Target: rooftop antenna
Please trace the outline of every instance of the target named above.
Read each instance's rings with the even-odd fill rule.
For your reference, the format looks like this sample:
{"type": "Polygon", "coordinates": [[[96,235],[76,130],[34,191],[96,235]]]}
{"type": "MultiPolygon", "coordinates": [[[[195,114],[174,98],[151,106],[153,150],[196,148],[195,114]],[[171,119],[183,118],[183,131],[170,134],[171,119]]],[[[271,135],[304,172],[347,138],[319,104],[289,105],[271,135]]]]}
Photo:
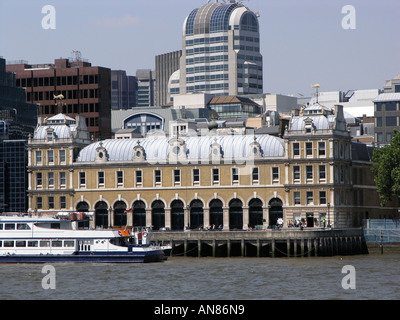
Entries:
{"type": "Polygon", "coordinates": [[[83,61],[82,60],[82,56],[80,51],[74,50],[72,52],[73,56],[74,55],[76,63],[77,62],[83,61]]]}
{"type": "Polygon", "coordinates": [[[316,95],[315,93],[316,100],[317,105],[318,103],[319,94],[318,90],[320,87],[320,85],[318,84],[314,84],[316,85],[312,85],[311,88],[315,88],[316,90],[316,95]]]}

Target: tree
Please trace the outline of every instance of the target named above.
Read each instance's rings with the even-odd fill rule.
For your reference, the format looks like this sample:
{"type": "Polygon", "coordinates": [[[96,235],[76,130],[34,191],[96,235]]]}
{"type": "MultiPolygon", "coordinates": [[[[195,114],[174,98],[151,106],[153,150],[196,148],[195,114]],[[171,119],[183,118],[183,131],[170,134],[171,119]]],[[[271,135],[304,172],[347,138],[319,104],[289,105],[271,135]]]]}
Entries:
{"type": "Polygon", "coordinates": [[[400,131],[394,130],[392,139],[389,145],[374,150],[372,161],[372,170],[376,185],[378,189],[381,206],[385,206],[387,202],[392,200],[393,197],[400,198],[400,131]]]}

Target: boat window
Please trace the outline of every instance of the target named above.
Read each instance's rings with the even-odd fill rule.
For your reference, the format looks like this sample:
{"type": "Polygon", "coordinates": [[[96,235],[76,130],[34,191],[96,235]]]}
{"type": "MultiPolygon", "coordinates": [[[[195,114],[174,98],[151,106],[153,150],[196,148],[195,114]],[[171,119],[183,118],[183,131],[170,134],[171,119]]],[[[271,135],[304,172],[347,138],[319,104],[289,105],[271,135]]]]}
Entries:
{"type": "Polygon", "coordinates": [[[62,247],[62,241],[60,240],[53,240],[52,243],[52,247],[62,247]]]}
{"type": "Polygon", "coordinates": [[[5,226],[5,230],[15,230],[15,224],[13,223],[6,223],[5,226]]]}
{"type": "Polygon", "coordinates": [[[38,247],[38,241],[28,241],[28,247],[38,247]]]}
{"type": "Polygon", "coordinates": [[[0,247],[2,247],[2,241],[0,241],[0,247]]]}
{"type": "Polygon", "coordinates": [[[60,223],[51,223],[51,229],[60,229],[60,223]]]}
{"type": "Polygon", "coordinates": [[[18,223],[17,226],[17,230],[31,230],[30,226],[26,223],[18,223]]]}
{"type": "Polygon", "coordinates": [[[64,243],[64,247],[74,247],[74,241],[72,240],[65,240],[64,243]]]}
{"type": "Polygon", "coordinates": [[[26,241],[16,241],[16,247],[26,247],[26,241]]]}
{"type": "Polygon", "coordinates": [[[50,247],[50,241],[46,240],[42,240],[41,242],[40,240],[40,247],[50,247]]]}
{"type": "Polygon", "coordinates": [[[120,237],[122,238],[116,238],[110,239],[110,243],[117,246],[128,246],[128,244],[126,240],[127,239],[120,237]]]}
{"type": "Polygon", "coordinates": [[[0,230],[3,230],[3,224],[0,224],[0,230]]]}
{"type": "Polygon", "coordinates": [[[14,247],[14,241],[9,240],[5,240],[4,243],[4,247],[14,247]]]}

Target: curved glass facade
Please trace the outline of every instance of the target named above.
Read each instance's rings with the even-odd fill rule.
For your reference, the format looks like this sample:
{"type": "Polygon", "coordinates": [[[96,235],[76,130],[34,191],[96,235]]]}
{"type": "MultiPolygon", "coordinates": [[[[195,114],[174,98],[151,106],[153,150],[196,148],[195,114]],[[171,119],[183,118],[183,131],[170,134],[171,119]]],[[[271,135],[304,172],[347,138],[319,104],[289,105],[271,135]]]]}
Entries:
{"type": "MultiPolygon", "coordinates": [[[[220,96],[250,94],[258,94],[263,92],[263,79],[262,56],[260,52],[260,40],[258,19],[256,15],[237,1],[232,1],[228,4],[216,2],[209,2],[198,9],[192,10],[187,18],[183,29],[184,35],[184,45],[180,68],[181,72],[179,93],[183,94],[204,92],[220,96]]],[[[172,89],[170,95],[173,96],[172,89]]]]}
{"type": "Polygon", "coordinates": [[[247,13],[243,15],[242,20],[240,26],[241,30],[247,31],[258,32],[258,23],[254,15],[250,13],[247,13]]]}
{"type": "Polygon", "coordinates": [[[197,8],[198,9],[194,9],[190,14],[187,19],[186,26],[186,35],[192,35],[194,31],[194,20],[199,9],[197,8]]]}
{"type": "Polygon", "coordinates": [[[210,33],[228,31],[229,29],[229,20],[231,13],[234,9],[238,7],[238,4],[234,3],[236,4],[225,5],[219,6],[221,7],[216,8],[211,17],[210,24],[210,33]]]}

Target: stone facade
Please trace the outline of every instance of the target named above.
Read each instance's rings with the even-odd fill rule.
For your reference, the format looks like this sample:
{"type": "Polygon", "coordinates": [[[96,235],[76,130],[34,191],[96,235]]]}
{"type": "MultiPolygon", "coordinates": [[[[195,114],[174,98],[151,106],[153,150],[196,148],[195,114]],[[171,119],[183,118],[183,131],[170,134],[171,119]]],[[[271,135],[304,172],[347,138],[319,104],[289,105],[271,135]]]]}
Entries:
{"type": "MultiPolygon", "coordinates": [[[[398,217],[397,204],[380,209],[377,190],[373,183],[370,160],[371,152],[366,145],[352,143],[344,121],[342,108],[338,106],[331,110],[317,105],[300,110],[299,114],[294,113],[282,139],[268,135],[240,135],[126,139],[113,139],[93,143],[75,134],[80,131],[74,129],[66,141],[57,136],[51,141],[44,142],[38,140],[37,134],[43,125],[49,133],[51,118],[39,126],[34,137],[29,142],[29,206],[31,211],[47,214],[89,211],[93,213],[92,227],[126,226],[151,226],[155,229],[168,229],[177,230],[219,227],[225,230],[243,230],[275,226],[279,218],[283,218],[284,227],[301,221],[309,227],[317,227],[331,225],[338,228],[359,226],[363,218],[386,217],[398,217]],[[49,163],[48,155],[53,158],[49,163]]],[[[53,131],[61,130],[53,124],[53,131]]]]}

